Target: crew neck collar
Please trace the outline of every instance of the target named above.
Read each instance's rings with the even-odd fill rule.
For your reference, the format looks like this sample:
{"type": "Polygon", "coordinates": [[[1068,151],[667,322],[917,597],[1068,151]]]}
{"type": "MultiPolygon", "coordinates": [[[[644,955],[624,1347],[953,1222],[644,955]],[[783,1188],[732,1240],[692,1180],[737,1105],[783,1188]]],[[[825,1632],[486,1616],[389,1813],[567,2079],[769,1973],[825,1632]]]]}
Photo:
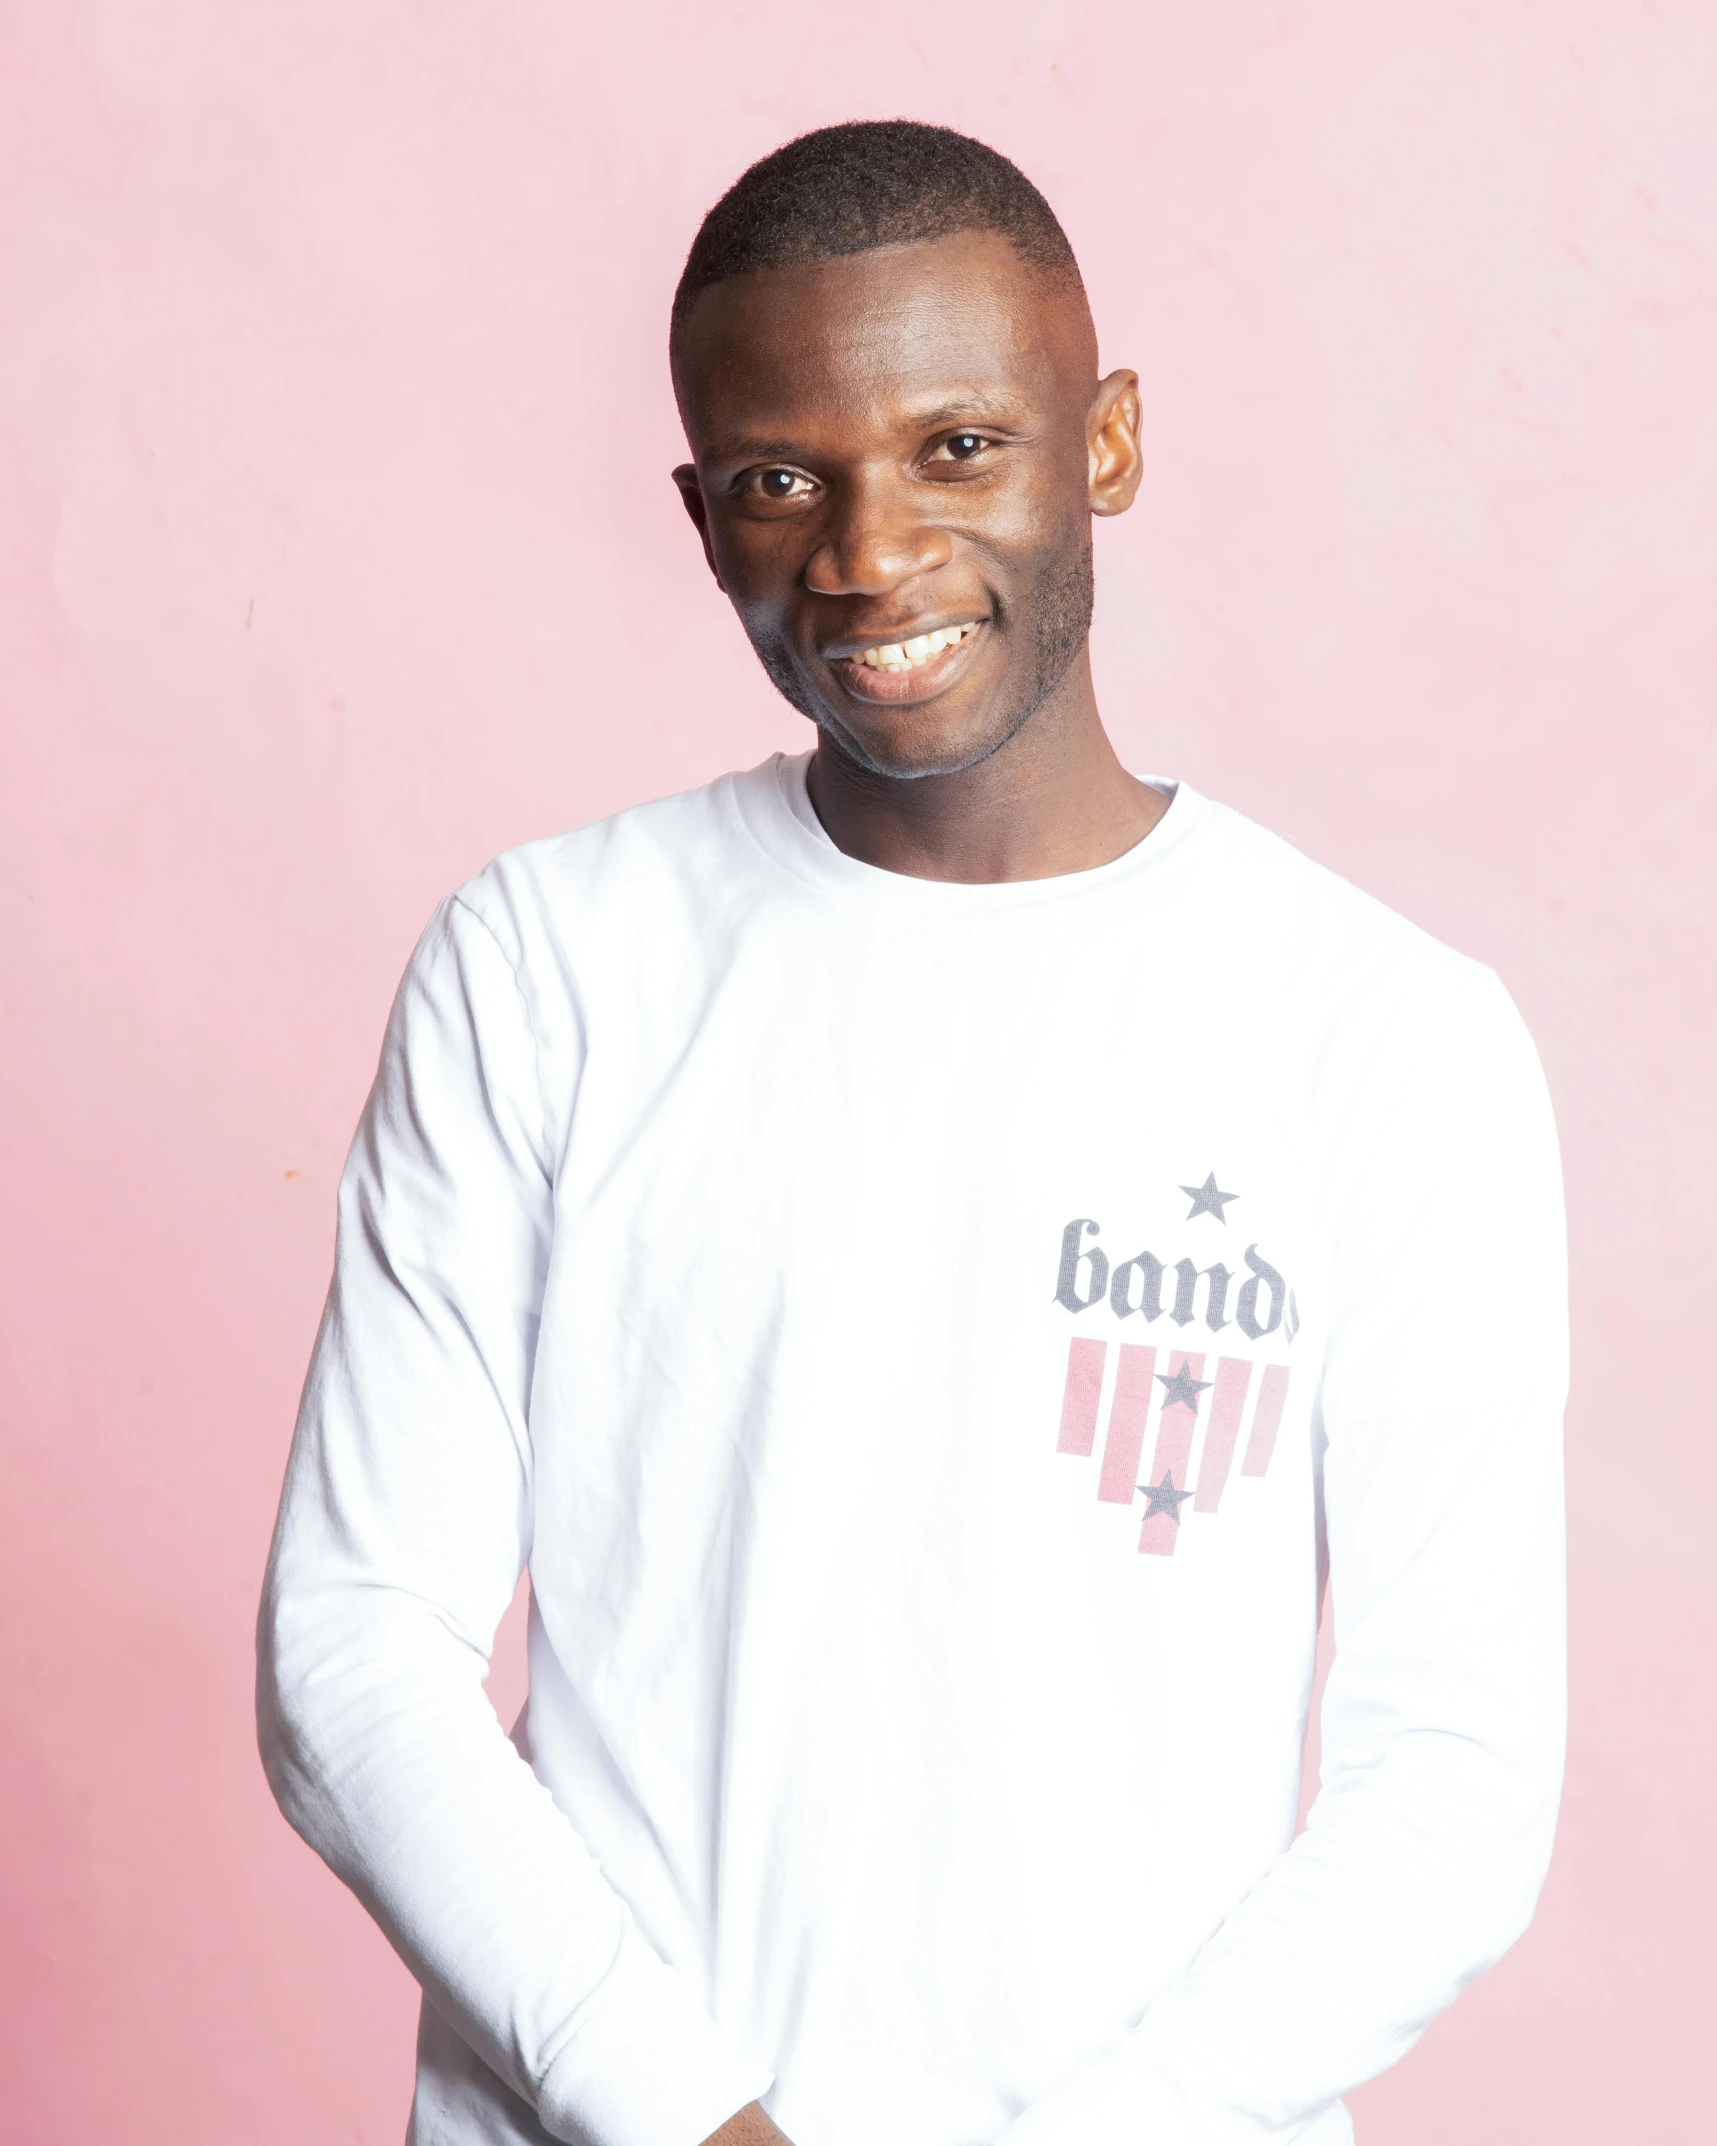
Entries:
{"type": "Polygon", "coordinates": [[[1039,907],[1101,894],[1153,871],[1182,847],[1209,806],[1187,783],[1149,775],[1140,778],[1170,798],[1167,812],[1137,844],[1103,865],[1041,878],[995,882],[941,881],[895,872],[846,855],[838,848],[820,822],[808,794],[807,775],[811,752],[794,755],[779,754],[733,782],[733,798],[750,835],[775,861],[803,881],[825,888],[845,889],[893,905],[946,915],[983,913],[1039,907]]]}

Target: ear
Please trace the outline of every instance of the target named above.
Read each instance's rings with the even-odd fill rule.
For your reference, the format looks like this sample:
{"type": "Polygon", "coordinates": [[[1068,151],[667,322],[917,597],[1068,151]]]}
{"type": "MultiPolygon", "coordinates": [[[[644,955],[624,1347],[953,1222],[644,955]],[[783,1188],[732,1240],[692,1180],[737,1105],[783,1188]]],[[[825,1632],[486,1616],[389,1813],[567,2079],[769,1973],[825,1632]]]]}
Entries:
{"type": "Polygon", "coordinates": [[[710,541],[707,508],[695,466],[689,463],[675,467],[672,476],[686,511],[699,533],[707,563],[718,587],[722,586],[710,541]]]}
{"type": "Polygon", "coordinates": [[[1136,373],[1118,369],[1100,382],[1088,414],[1087,425],[1090,509],[1096,515],[1111,516],[1125,511],[1133,502],[1142,478],[1140,438],[1142,411],[1136,373]]]}

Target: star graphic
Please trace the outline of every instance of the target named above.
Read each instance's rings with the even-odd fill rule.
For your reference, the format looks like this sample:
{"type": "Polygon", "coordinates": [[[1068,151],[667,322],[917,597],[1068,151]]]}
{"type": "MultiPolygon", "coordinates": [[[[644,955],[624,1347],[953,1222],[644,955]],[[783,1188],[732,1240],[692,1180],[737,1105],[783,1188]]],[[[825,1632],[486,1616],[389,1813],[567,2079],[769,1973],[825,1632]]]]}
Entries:
{"type": "Polygon", "coordinates": [[[1201,1186],[1181,1185],[1180,1189],[1190,1198],[1191,1205],[1187,1219],[1191,1220],[1201,1214],[1212,1214],[1219,1222],[1225,1224],[1224,1204],[1237,1198],[1236,1194],[1223,1192],[1218,1189],[1215,1173],[1211,1172],[1201,1186]]]}
{"type": "Polygon", "coordinates": [[[1178,1525],[1180,1504],[1193,1494],[1189,1491],[1175,1489],[1171,1472],[1166,1470],[1160,1484],[1141,1483],[1136,1487],[1147,1496],[1147,1506],[1143,1518],[1147,1520],[1154,1515],[1165,1512],[1178,1525]]]}
{"type": "Polygon", "coordinates": [[[1166,1374],[1155,1374],[1157,1381],[1165,1386],[1165,1394],[1162,1406],[1166,1410],[1169,1406],[1180,1405],[1197,1412],[1198,1404],[1197,1395],[1213,1382],[1194,1379],[1187,1365],[1183,1364],[1172,1377],[1166,1374]]]}

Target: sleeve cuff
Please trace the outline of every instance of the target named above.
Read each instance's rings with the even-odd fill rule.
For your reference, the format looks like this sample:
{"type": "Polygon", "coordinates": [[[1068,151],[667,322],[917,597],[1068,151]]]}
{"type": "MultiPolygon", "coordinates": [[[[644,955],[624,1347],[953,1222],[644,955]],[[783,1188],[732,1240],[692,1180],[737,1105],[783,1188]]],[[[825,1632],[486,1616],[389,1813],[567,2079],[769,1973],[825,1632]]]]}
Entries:
{"type": "Polygon", "coordinates": [[[628,1916],[614,1965],[580,2013],[565,2048],[553,2060],[543,2080],[538,2103],[539,2118],[553,2136],[585,2146],[697,2146],[739,2110],[769,2090],[773,2074],[734,2051],[679,1974],[661,1961],[628,1916]]]}

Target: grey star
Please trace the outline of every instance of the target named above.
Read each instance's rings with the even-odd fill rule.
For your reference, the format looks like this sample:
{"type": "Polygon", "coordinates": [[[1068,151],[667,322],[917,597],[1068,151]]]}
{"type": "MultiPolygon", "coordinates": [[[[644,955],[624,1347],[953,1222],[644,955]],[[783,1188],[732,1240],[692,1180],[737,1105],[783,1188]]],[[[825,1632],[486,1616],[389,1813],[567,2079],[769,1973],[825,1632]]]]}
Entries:
{"type": "Polygon", "coordinates": [[[1166,1374],[1155,1374],[1157,1381],[1165,1386],[1165,1395],[1162,1405],[1164,1409],[1176,1405],[1187,1407],[1196,1413],[1198,1406],[1197,1395],[1213,1382],[1193,1379],[1188,1366],[1184,1364],[1172,1377],[1166,1374]]]}
{"type": "Polygon", "coordinates": [[[1219,1191],[1214,1172],[1210,1172],[1202,1186],[1181,1185],[1180,1189],[1188,1196],[1192,1204],[1186,1219],[1190,1220],[1201,1214],[1212,1214],[1219,1222],[1225,1224],[1224,1204],[1235,1199],[1238,1195],[1219,1191]]]}
{"type": "Polygon", "coordinates": [[[1175,1489],[1171,1472],[1166,1470],[1162,1481],[1154,1486],[1144,1482],[1136,1487],[1147,1496],[1147,1506],[1143,1518],[1147,1520],[1157,1514],[1166,1512],[1178,1527],[1179,1505],[1193,1494],[1189,1491],[1175,1489]]]}

